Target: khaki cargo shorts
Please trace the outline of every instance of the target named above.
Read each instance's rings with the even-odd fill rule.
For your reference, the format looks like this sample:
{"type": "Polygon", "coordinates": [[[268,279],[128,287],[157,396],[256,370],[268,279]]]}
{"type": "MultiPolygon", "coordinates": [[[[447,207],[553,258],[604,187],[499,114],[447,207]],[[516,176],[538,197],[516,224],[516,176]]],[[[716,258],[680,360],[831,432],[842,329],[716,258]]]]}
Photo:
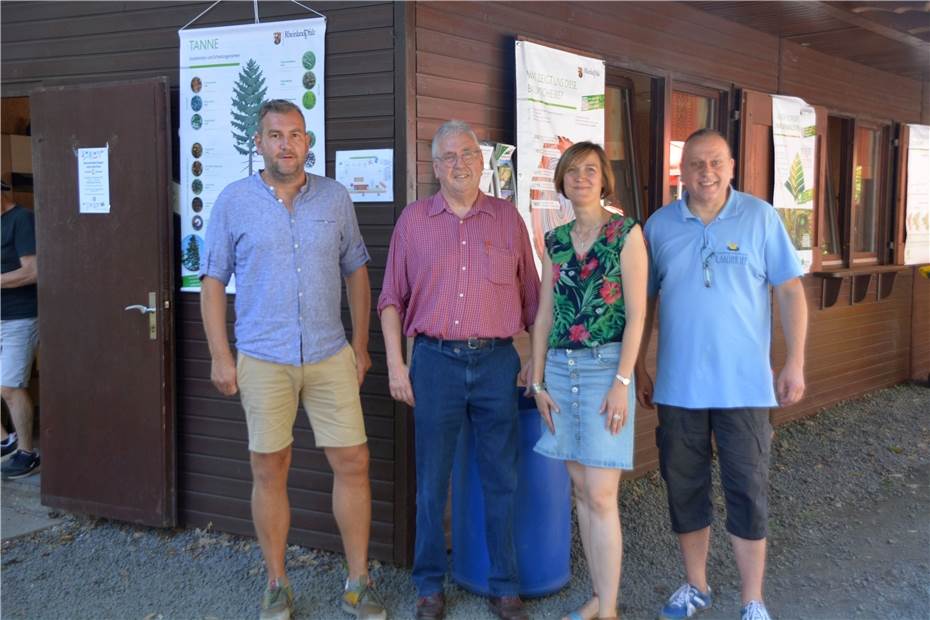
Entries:
{"type": "Polygon", "coordinates": [[[237,363],[237,379],[248,428],[250,452],[271,453],[282,450],[293,443],[293,426],[296,418],[298,401],[302,403],[310,421],[317,447],[346,447],[359,445],[367,442],[360,400],[354,351],[348,345],[334,355],[316,363],[294,366],[264,361],[239,353],[237,363]]]}

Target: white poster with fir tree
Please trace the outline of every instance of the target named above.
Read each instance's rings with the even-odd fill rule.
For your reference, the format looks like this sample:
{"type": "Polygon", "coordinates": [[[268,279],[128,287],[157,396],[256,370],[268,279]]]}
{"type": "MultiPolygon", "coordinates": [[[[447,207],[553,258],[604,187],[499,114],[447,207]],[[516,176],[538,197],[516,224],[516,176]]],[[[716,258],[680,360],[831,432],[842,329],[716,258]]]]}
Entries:
{"type": "Polygon", "coordinates": [[[234,181],[255,173],[261,168],[262,161],[256,150],[253,137],[258,128],[257,114],[263,101],[270,99],[288,99],[299,106],[305,117],[310,146],[305,166],[306,172],[325,176],[324,66],[326,18],[316,18],[208,28],[185,28],[179,31],[180,43],[180,190],[182,291],[199,291],[199,266],[204,236],[214,201],[225,186],[234,181]]]}

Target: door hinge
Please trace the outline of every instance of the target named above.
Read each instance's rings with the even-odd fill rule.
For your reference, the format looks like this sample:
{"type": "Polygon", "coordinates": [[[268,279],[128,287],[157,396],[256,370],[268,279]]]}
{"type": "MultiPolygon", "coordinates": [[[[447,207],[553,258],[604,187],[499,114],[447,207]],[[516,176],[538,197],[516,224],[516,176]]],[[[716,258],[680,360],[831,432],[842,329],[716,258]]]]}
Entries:
{"type": "Polygon", "coordinates": [[[740,111],[741,110],[733,110],[732,116],[732,120],[735,121],[739,121],[741,116],[740,111]]]}
{"type": "Polygon", "coordinates": [[[894,138],[892,143],[893,147],[897,148],[900,144],[900,142],[899,138],[894,138]]]}

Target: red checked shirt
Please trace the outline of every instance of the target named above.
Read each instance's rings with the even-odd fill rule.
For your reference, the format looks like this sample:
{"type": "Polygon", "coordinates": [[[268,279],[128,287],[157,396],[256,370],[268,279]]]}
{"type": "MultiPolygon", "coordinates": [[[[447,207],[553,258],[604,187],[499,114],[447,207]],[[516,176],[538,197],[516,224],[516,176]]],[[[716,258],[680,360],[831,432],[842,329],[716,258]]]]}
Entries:
{"type": "Polygon", "coordinates": [[[401,317],[406,336],[422,334],[441,339],[462,340],[470,337],[503,338],[511,337],[532,325],[537,309],[539,293],[539,281],[525,224],[516,209],[510,202],[480,194],[475,204],[464,218],[459,218],[450,208],[441,193],[409,204],[398,219],[393,232],[378,308],[379,314],[386,306],[395,306],[401,317]]]}

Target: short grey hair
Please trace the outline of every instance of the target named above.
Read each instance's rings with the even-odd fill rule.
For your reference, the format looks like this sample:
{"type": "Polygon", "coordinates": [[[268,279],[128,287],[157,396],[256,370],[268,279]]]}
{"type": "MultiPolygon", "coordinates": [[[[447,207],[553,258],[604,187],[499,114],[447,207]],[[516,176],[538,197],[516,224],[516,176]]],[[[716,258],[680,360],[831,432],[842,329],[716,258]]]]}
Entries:
{"type": "Polygon", "coordinates": [[[463,121],[454,119],[446,122],[438,129],[433,138],[431,148],[431,154],[433,159],[438,159],[440,156],[439,149],[440,142],[447,137],[454,135],[465,134],[472,138],[476,144],[480,144],[477,136],[469,124],[463,121]]]}
{"type": "MultiPolygon", "coordinates": [[[[262,122],[266,115],[270,113],[283,114],[287,114],[293,112],[297,112],[303,120],[303,114],[300,108],[291,101],[283,99],[273,99],[269,100],[265,100],[261,105],[258,113],[257,132],[262,133],[262,122]]],[[[306,125],[305,118],[304,125],[306,125]]]]}

